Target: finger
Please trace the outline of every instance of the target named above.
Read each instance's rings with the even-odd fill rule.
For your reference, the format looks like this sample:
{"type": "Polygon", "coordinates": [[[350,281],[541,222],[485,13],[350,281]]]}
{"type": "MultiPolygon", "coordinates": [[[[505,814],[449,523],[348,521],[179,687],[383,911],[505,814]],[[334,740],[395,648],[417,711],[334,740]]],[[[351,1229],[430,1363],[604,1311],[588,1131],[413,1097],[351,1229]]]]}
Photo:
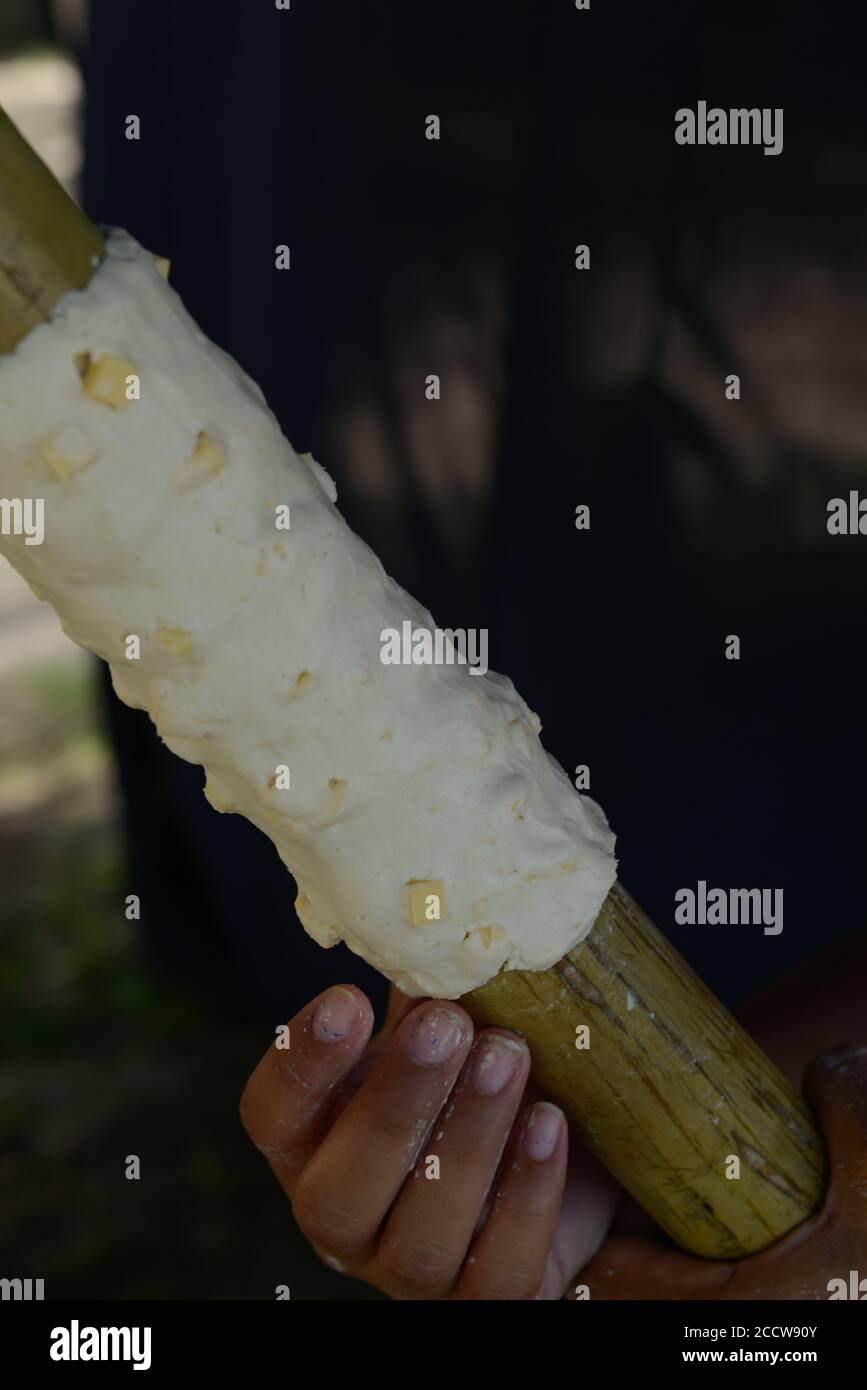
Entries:
{"type": "Polygon", "coordinates": [[[558,1108],[545,1101],[535,1103],[525,1114],[511,1141],[487,1221],[474,1243],[457,1290],[461,1299],[520,1300],[534,1299],[540,1290],[559,1214],[566,1172],[568,1143],[565,1118],[558,1108]]]}
{"type": "Polygon", "coordinates": [[[804,1095],[815,1111],[829,1150],[831,1175],[825,1208],[852,1226],[867,1230],[867,1047],[842,1047],[832,1052],[822,1054],[810,1063],[804,1075],[804,1095]]]}
{"type": "Polygon", "coordinates": [[[397,1298],[443,1298],[455,1284],[521,1100],[529,1069],[529,1051],[521,1038],[502,1029],[488,1029],[477,1038],[445,1110],[436,1121],[433,1132],[394,1207],[381,1238],[376,1262],[381,1286],[397,1298]]]}
{"type": "Polygon", "coordinates": [[[375,1256],[379,1227],[412,1166],[431,1126],[448,1097],[471,1045],[473,1033],[470,1017],[456,1003],[430,1001],[415,1009],[405,1018],[352,1102],[341,1114],[302,1174],[295,1192],[293,1205],[296,1220],[310,1241],[334,1263],[357,1268],[375,1256]]]}
{"type": "Polygon", "coordinates": [[[393,1035],[400,1023],[421,1001],[403,993],[394,984],[390,984],[386,1016],[381,1029],[377,1033],[375,1041],[378,1043],[387,1041],[393,1035]]]}
{"type": "Polygon", "coordinates": [[[831,1168],[830,1190],[823,1208],[767,1250],[735,1264],[699,1260],[667,1247],[660,1238],[621,1235],[609,1241],[576,1281],[588,1285],[591,1298],[635,1300],[660,1299],[748,1299],[824,1297],[828,1270],[846,1269],[863,1238],[860,1234],[867,1226],[867,1049],[842,1047],[811,1062],[804,1076],[804,1093],[816,1112],[830,1152],[831,1168]]]}
{"type": "Polygon", "coordinates": [[[619,1222],[619,1208],[624,1205],[624,1193],[605,1167],[572,1134],[569,1139],[569,1149],[565,1189],[555,1234],[538,1298],[560,1300],[572,1281],[573,1273],[584,1266],[597,1253],[610,1229],[616,1213],[619,1222]]]}
{"type": "Polygon", "coordinates": [[[389,988],[387,1011],[384,1022],[372,1039],[364,1053],[340,1083],[335,1098],[334,1119],[346,1108],[370,1073],[399,1025],[411,1010],[419,1005],[420,1000],[404,994],[392,984],[389,988]]]}
{"type": "Polygon", "coordinates": [[[247,1082],[240,1103],[241,1120],[250,1138],[267,1158],[288,1195],[292,1195],[294,1179],[314,1151],[331,1123],[335,1088],[353,1065],[367,1044],[373,1025],[373,1011],[365,995],[353,986],[337,986],[321,994],[297,1014],[288,1027],[288,1047],[280,1046],[281,1038],[274,1041],[247,1082]]]}
{"type": "Polygon", "coordinates": [[[734,1265],[697,1259],[667,1245],[661,1236],[619,1235],[607,1241],[596,1256],[571,1282],[576,1287],[587,1287],[591,1300],[618,1300],[631,1301],[697,1299],[714,1299],[723,1295],[735,1272],[734,1265]]]}

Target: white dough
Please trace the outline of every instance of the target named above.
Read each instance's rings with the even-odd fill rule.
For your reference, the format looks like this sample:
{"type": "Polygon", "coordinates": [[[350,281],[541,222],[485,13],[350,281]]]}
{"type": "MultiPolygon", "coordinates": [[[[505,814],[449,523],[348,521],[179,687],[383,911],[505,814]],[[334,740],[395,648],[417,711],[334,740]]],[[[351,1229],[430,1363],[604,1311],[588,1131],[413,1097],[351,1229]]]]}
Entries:
{"type": "Polygon", "coordinates": [[[167,746],[207,770],[206,795],[216,809],[240,812],[267,834],[298,883],[297,909],[307,931],[326,947],[342,940],[411,995],[460,996],[505,968],[546,969],[588,932],[614,880],[613,836],[598,805],[577,793],[538,740],[539,721],[501,675],[471,676],[466,665],[388,666],[379,662],[383,628],[435,627],[430,615],[386,575],[376,556],[345,524],[334,505],[335,488],[323,469],[293,453],[257,388],[228,356],[206,340],[144,250],[123,232],[110,234],[107,256],[85,290],[63,296],[50,323],[39,325],[0,364],[0,498],[45,498],[43,544],[27,546],[24,536],[0,535],[0,548],[40,596],[54,605],[69,636],[110,663],[116,692],[128,704],[148,710],[167,746]],[[440,921],[418,916],[430,892],[440,901],[440,921]],[[291,507],[291,530],[276,530],[275,507],[291,507]],[[140,660],[126,658],[125,638],[141,638],[140,660]],[[128,374],[140,379],[140,399],[125,399],[128,374]],[[277,768],[289,767],[289,789],[278,786],[277,768]]]}

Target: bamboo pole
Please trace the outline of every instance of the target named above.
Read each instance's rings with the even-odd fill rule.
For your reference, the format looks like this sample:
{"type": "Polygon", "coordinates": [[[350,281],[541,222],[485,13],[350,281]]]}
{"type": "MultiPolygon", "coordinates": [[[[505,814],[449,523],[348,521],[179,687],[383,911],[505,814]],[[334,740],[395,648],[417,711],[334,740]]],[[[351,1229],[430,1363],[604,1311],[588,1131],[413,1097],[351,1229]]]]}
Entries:
{"type": "Polygon", "coordinates": [[[33,326],[47,318],[63,292],[84,286],[104,253],[99,232],[81,211],[16,128],[6,113],[0,108],[0,352],[10,351],[33,326]]]}
{"type": "MultiPolygon", "coordinates": [[[[563,1107],[569,1119],[612,1172],[677,1242],[700,1255],[736,1258],[768,1246],[811,1213],[821,1200],[824,1183],[824,1154],[807,1109],[776,1070],[618,884],[614,886],[588,939],[545,972],[505,972],[461,1000],[480,1024],[501,1024],[523,1032],[532,1050],[536,1083],[563,1107]],[[725,1177],[729,1155],[740,1159],[740,1178],[725,1177]],[[583,1025],[589,1028],[589,1048],[575,1047],[583,1025]]],[[[11,350],[34,325],[47,318],[63,292],[85,285],[104,252],[100,235],[0,109],[0,352],[11,350]]]]}
{"type": "Polygon", "coordinates": [[[739,1258],[767,1247],[811,1214],[821,1201],[824,1185],[824,1151],[807,1108],[778,1071],[618,883],[610,893],[588,938],[545,972],[505,971],[460,1001],[479,1024],[497,1024],[521,1031],[531,1048],[534,1080],[565,1112],[586,1143],[677,1243],[698,1254],[716,1258],[739,1258]],[[727,1177],[731,1156],[739,1160],[740,1177],[727,1177]]]}

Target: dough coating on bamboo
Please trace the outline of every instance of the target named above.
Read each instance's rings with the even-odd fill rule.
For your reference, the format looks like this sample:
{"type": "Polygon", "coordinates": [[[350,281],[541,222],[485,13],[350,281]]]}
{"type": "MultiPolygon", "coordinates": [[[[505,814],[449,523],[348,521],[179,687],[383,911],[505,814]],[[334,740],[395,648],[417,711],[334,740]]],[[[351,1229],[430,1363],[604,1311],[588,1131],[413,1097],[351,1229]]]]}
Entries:
{"type": "Polygon", "coordinates": [[[69,636],[110,663],[116,693],[130,705],[147,710],[170,749],[207,769],[205,795],[218,810],[240,812],[267,834],[298,883],[297,911],[307,931],[326,947],[342,940],[410,994],[458,997],[505,968],[546,969],[588,932],[615,878],[612,835],[600,807],[575,790],[538,740],[539,722],[505,678],[455,665],[384,665],[379,661],[384,628],[434,628],[433,618],[389,577],[371,550],[351,532],[336,509],[334,485],[317,463],[292,451],[254,383],[200,332],[147,253],[123,232],[109,235],[107,255],[86,289],[63,296],[50,322],[34,329],[0,364],[0,497],[44,498],[44,541],[30,546],[22,535],[0,535],[0,548],[36,591],[55,607],[69,636]],[[276,529],[276,508],[290,507],[291,530],[276,529]],[[140,637],[141,658],[128,660],[126,638],[140,637]]]}

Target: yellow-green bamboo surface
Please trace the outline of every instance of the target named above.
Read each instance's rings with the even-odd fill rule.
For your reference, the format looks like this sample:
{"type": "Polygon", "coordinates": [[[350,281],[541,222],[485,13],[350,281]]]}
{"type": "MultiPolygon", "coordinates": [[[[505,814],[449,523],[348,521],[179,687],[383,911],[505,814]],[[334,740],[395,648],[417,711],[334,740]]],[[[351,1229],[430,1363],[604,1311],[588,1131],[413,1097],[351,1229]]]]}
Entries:
{"type": "Polygon", "coordinates": [[[85,286],[103,253],[102,237],[23,138],[5,112],[0,109],[0,352],[9,351],[32,327],[48,317],[63,292],[85,286]]]}
{"type": "Polygon", "coordinates": [[[769,1246],[813,1212],[822,1199],[825,1155],[807,1108],[768,1059],[619,885],[613,887],[589,936],[551,969],[541,972],[505,971],[461,1001],[479,1024],[499,1024],[522,1032],[531,1047],[536,1084],[563,1108],[573,1126],[619,1180],[679,1245],[703,1256],[735,1259],[769,1246]],[[740,1177],[729,1177],[732,1156],[739,1159],[740,1177]],[[588,1027],[589,1047],[576,1047],[585,1037],[576,1030],[588,1027]]]}
{"type": "MultiPolygon", "coordinates": [[[[806,1108],[767,1059],[618,885],[614,887],[589,937],[550,971],[504,972],[462,1001],[478,1022],[513,1027],[524,1034],[532,1048],[536,1082],[563,1107],[574,1126],[614,1174],[676,1241],[698,1254],[734,1258],[766,1247],[811,1213],[822,1198],[823,1151],[806,1108]],[[576,1049],[576,1029],[588,1025],[590,1048],[576,1049]],[[728,1156],[740,1157],[740,1178],[726,1178],[728,1156]]],[[[35,324],[48,317],[61,294],[86,284],[102,253],[102,237],[0,110],[0,351],[9,351],[35,324]]]]}

